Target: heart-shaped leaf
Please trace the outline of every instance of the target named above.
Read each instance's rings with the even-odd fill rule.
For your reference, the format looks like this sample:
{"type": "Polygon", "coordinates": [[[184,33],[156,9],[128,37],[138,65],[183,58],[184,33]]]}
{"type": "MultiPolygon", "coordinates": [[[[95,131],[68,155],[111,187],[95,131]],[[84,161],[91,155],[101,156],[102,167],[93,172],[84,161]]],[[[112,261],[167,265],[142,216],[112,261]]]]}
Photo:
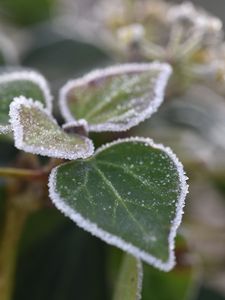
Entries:
{"type": "Polygon", "coordinates": [[[155,63],[149,64],[129,64],[111,67],[93,72],[80,79],[70,81],[60,90],[60,106],[62,114],[67,122],[73,122],[83,118],[88,122],[89,131],[101,132],[102,131],[122,131],[127,130],[148,118],[155,112],[162,103],[166,84],[171,73],[171,67],[167,64],[155,63]]]}
{"type": "Polygon", "coordinates": [[[181,221],[185,197],[187,192],[186,178],[181,164],[169,148],[155,144],[152,140],[143,138],[130,138],[117,141],[100,148],[93,157],[87,160],[68,163],[53,169],[49,181],[49,187],[50,197],[57,208],[83,228],[107,242],[118,247],[151,264],[163,270],[170,270],[174,264],[174,240],[177,229],[181,221]]]}
{"type": "Polygon", "coordinates": [[[50,112],[52,109],[52,96],[49,89],[48,85],[44,77],[38,73],[31,71],[16,71],[18,72],[13,72],[1,75],[0,78],[0,133],[6,133],[12,130],[9,124],[9,107],[14,98],[15,97],[24,96],[28,98],[32,98],[37,100],[45,105],[50,112]]]}
{"type": "Polygon", "coordinates": [[[71,136],[66,133],[58,126],[56,122],[47,110],[43,108],[43,105],[39,102],[35,102],[22,96],[14,99],[10,106],[10,120],[14,134],[15,146],[19,149],[32,153],[52,157],[69,159],[73,160],[79,158],[85,158],[92,155],[94,148],[91,140],[87,138],[76,135],[71,136]]]}

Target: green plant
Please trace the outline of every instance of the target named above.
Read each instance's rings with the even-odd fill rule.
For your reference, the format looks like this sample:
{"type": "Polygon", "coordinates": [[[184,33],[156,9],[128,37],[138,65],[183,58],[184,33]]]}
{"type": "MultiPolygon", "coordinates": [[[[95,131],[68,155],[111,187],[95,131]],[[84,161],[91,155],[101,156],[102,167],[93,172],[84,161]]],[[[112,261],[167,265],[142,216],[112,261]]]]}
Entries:
{"type": "MultiPolygon", "coordinates": [[[[117,140],[101,147],[94,153],[93,143],[87,136],[90,131],[125,131],[151,116],[161,104],[166,83],[171,73],[169,65],[157,63],[151,64],[133,64],[123,65],[93,72],[83,78],[67,83],[60,91],[60,108],[67,123],[61,129],[51,114],[52,108],[52,98],[45,79],[40,75],[30,71],[19,71],[2,75],[0,79],[1,103],[1,131],[14,139],[15,147],[29,153],[47,156],[52,158],[45,164],[36,169],[0,168],[0,176],[10,176],[36,182],[41,180],[41,189],[45,189],[46,181],[49,173],[49,196],[58,209],[71,218],[76,224],[107,242],[124,250],[138,258],[163,270],[170,270],[175,264],[174,241],[181,219],[187,188],[183,167],[171,150],[155,143],[151,139],[135,137],[117,140]],[[72,160],[72,162],[61,164],[65,160],[72,160]]],[[[25,200],[20,200],[17,220],[20,222],[21,211],[31,210],[26,198],[27,189],[32,189],[32,183],[22,189],[25,200]]],[[[9,264],[4,253],[16,245],[7,242],[10,236],[6,235],[3,240],[1,265],[9,264]]],[[[0,290],[2,299],[8,299],[9,293],[7,274],[7,269],[0,274],[5,281],[0,290]]],[[[12,198],[12,204],[15,208],[17,204],[12,198]]],[[[141,266],[136,270],[140,272],[141,266]]]]}
{"type": "MultiPolygon", "coordinates": [[[[203,227],[205,233],[220,234],[220,226],[214,231],[207,222],[191,220],[198,210],[198,206],[190,214],[190,203],[182,230],[177,233],[182,217],[185,199],[188,190],[187,179],[181,163],[170,148],[153,141],[149,136],[175,150],[187,169],[193,189],[204,183],[201,193],[191,194],[190,199],[207,198],[214,186],[224,194],[223,140],[225,107],[223,102],[225,70],[224,57],[224,46],[221,21],[189,3],[175,5],[161,1],[149,1],[118,0],[111,2],[99,1],[95,9],[90,11],[83,24],[82,13],[73,10],[73,3],[68,0],[70,15],[54,15],[54,31],[52,35],[52,24],[22,32],[28,42],[38,29],[38,46],[28,44],[18,49],[25,49],[24,53],[17,53],[6,36],[0,36],[0,126],[0,178],[0,300],[19,299],[50,299],[59,300],[77,298],[81,299],[148,300],[193,300],[197,297],[202,267],[212,269],[210,259],[206,258],[204,265],[193,237],[203,227]],[[78,229],[76,225],[100,239],[95,239],[78,229]],[[94,67],[98,69],[86,75],[79,76],[94,67]],[[77,291],[82,283],[87,294],[77,291]],[[86,277],[79,280],[83,273],[90,278],[86,288],[86,277]],[[62,82],[71,77],[80,78],[70,80],[62,86],[62,82]],[[29,293],[23,292],[30,281],[29,293]],[[24,67],[14,66],[21,60],[24,67]],[[29,67],[40,69],[45,76],[29,67]],[[111,67],[113,59],[120,62],[111,67]],[[81,32],[76,41],[77,27],[81,32]],[[51,82],[50,88],[45,77],[51,82]],[[74,13],[77,26],[74,26],[74,13]],[[70,289],[75,286],[75,292],[70,289]]],[[[37,22],[32,16],[17,18],[21,24],[37,22]]],[[[40,19],[50,17],[41,7],[40,19]]]]}

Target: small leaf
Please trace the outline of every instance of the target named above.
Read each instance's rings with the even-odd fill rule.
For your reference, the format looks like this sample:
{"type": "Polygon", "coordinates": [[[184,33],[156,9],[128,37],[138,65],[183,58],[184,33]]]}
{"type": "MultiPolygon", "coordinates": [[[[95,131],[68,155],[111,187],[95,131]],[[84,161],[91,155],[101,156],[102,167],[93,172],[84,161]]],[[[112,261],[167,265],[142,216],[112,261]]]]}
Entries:
{"type": "Polygon", "coordinates": [[[50,112],[52,109],[52,96],[49,89],[48,85],[45,79],[39,74],[33,71],[18,71],[0,75],[0,133],[7,133],[12,130],[9,125],[9,108],[10,104],[13,100],[14,97],[18,97],[22,95],[28,98],[32,98],[37,100],[46,105],[47,108],[50,112]]]}
{"type": "Polygon", "coordinates": [[[114,296],[114,300],[140,300],[141,298],[142,279],[143,275],[142,264],[140,260],[138,260],[132,256],[125,253],[122,263],[118,279],[114,296]]]}
{"type": "Polygon", "coordinates": [[[15,146],[19,149],[32,153],[52,157],[70,159],[85,158],[89,156],[93,153],[93,145],[90,139],[76,135],[71,136],[67,134],[58,126],[56,122],[47,110],[43,108],[42,104],[39,102],[35,102],[22,96],[14,99],[10,106],[10,121],[13,129],[15,142],[15,146]]]}
{"type": "Polygon", "coordinates": [[[147,262],[163,270],[170,270],[174,264],[174,240],[177,229],[181,221],[185,197],[187,192],[186,178],[181,164],[169,148],[155,144],[152,140],[143,138],[130,138],[111,143],[99,149],[93,157],[87,160],[68,163],[53,169],[49,181],[49,187],[50,197],[57,208],[83,228],[110,244],[114,245],[147,262]]]}
{"type": "Polygon", "coordinates": [[[171,72],[171,67],[167,64],[154,63],[150,64],[132,64],[110,67],[106,69],[94,71],[82,78],[70,81],[61,89],[60,96],[60,106],[63,116],[67,122],[79,121],[79,119],[85,119],[88,123],[89,131],[101,132],[102,131],[125,131],[138,124],[148,118],[156,111],[163,101],[164,90],[171,72]]]}

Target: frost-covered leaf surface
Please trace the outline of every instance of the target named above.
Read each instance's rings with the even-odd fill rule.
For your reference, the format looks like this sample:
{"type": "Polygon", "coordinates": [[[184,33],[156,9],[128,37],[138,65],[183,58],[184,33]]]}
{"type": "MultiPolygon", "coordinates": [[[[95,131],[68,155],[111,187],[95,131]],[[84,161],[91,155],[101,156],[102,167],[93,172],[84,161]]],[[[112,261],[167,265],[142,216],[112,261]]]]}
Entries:
{"type": "Polygon", "coordinates": [[[187,188],[186,178],[181,164],[171,150],[155,143],[151,139],[137,138],[130,138],[117,141],[100,148],[93,157],[87,160],[68,163],[53,169],[49,181],[50,196],[55,205],[81,227],[111,244],[116,246],[153,265],[163,270],[170,270],[174,264],[174,240],[178,226],[180,225],[187,188]]]}
{"type": "Polygon", "coordinates": [[[101,70],[94,71],[82,78],[70,81],[60,90],[60,106],[63,116],[67,122],[72,122],[81,119],[85,119],[88,123],[89,131],[124,131],[138,124],[151,116],[156,111],[163,101],[164,91],[169,77],[171,73],[171,67],[167,64],[154,63],[150,64],[129,64],[111,67],[101,70]]]}
{"type": "Polygon", "coordinates": [[[15,146],[19,149],[36,154],[52,157],[70,159],[85,158],[89,156],[93,153],[93,145],[90,139],[76,135],[70,136],[62,130],[46,109],[45,110],[40,102],[35,102],[22,96],[14,99],[10,106],[10,120],[14,135],[15,142],[15,146]]]}
{"type": "Polygon", "coordinates": [[[7,73],[0,76],[0,133],[6,133],[10,131],[9,120],[9,107],[14,97],[24,96],[28,98],[32,98],[37,100],[45,105],[50,112],[52,108],[52,97],[47,83],[45,79],[39,74],[33,71],[19,71],[17,72],[12,72],[8,74],[7,73]]]}
{"type": "Polygon", "coordinates": [[[141,261],[130,255],[126,254],[125,254],[122,262],[118,278],[115,292],[113,300],[140,300],[141,298],[142,279],[143,275],[142,265],[141,261]]]}

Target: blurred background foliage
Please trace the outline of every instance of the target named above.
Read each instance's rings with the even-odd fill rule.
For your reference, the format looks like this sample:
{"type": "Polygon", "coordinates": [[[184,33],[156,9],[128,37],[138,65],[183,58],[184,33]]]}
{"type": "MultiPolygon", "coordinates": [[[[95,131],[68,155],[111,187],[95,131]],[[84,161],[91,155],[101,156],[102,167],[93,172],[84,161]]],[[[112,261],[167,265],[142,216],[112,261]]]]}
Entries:
{"type": "MultiPolygon", "coordinates": [[[[201,55],[188,57],[186,61],[174,62],[175,74],[168,89],[168,94],[165,102],[157,114],[150,120],[126,134],[148,136],[164,144],[172,147],[184,164],[190,178],[190,193],[188,197],[184,221],[181,228],[176,251],[178,263],[175,269],[169,273],[164,273],[145,265],[144,272],[143,300],[225,300],[225,79],[224,69],[208,68],[219,56],[220,66],[225,65],[225,53],[223,43],[223,31],[216,42],[210,38],[209,43],[196,48],[194,54],[201,55]],[[190,78],[190,67],[197,73],[190,78]]],[[[119,41],[113,40],[117,29],[136,22],[130,12],[126,21],[117,19],[113,26],[110,14],[111,4],[106,0],[99,7],[94,0],[0,0],[0,62],[2,70],[6,67],[17,68],[21,66],[36,69],[45,75],[51,84],[56,100],[58,90],[68,79],[79,76],[92,69],[127,60],[151,60],[151,54],[148,58],[139,53],[139,41],[135,41],[123,48],[118,49],[119,41]]],[[[14,299],[19,300],[31,299],[36,300],[90,300],[104,300],[111,299],[121,260],[121,252],[109,246],[80,229],[53,208],[49,207],[32,215],[28,220],[20,243],[14,299]]],[[[225,11],[224,0],[199,0],[192,3],[201,6],[209,12],[225,21],[225,11]]],[[[8,165],[14,162],[17,153],[10,141],[0,136],[0,165],[8,165]]],[[[4,181],[0,181],[0,224],[4,218],[5,188],[4,181]]],[[[94,135],[96,145],[114,138],[117,134],[94,135]]],[[[129,42],[129,33],[126,28],[120,35],[122,42],[129,42]]],[[[132,0],[124,0],[128,6],[132,0]]],[[[171,4],[176,1],[167,1],[171,4]]]]}

